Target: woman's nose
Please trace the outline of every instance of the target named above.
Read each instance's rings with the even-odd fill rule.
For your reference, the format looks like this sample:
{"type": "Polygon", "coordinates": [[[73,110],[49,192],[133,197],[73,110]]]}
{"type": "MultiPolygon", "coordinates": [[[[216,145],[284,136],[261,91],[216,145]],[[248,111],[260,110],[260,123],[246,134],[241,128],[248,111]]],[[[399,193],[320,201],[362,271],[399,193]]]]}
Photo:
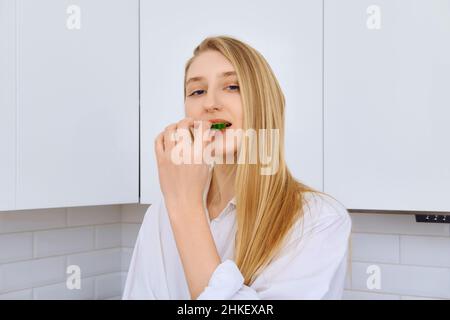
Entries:
{"type": "Polygon", "coordinates": [[[221,107],[217,105],[213,105],[211,106],[205,106],[205,110],[206,112],[210,112],[217,111],[221,109],[221,107]]]}
{"type": "Polygon", "coordinates": [[[217,99],[214,93],[210,91],[208,91],[204,103],[204,108],[206,112],[209,112],[219,110],[221,109],[221,107],[217,100],[217,99]]]}

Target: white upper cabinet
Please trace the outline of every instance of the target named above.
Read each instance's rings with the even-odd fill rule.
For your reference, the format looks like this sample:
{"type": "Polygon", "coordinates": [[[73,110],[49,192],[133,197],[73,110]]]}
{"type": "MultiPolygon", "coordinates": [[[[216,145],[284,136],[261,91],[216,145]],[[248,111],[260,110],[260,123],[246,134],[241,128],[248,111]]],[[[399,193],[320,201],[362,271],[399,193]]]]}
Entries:
{"type": "Polygon", "coordinates": [[[184,118],[183,80],[185,63],[192,55],[194,49],[206,36],[225,35],[236,37],[257,49],[268,61],[280,83],[286,98],[286,139],[285,143],[287,163],[295,177],[307,184],[321,190],[323,178],[322,151],[322,2],[313,0],[304,1],[232,0],[218,3],[205,0],[183,1],[145,1],[141,2],[141,182],[141,203],[152,203],[160,194],[160,189],[154,151],[154,140],[157,134],[168,125],[184,118]]]}
{"type": "Polygon", "coordinates": [[[14,33],[15,31],[14,18],[15,11],[14,8],[14,1],[0,1],[0,211],[4,210],[8,210],[14,207],[14,201],[15,173],[16,166],[15,159],[15,131],[16,127],[15,108],[15,41],[14,33]]]}
{"type": "Polygon", "coordinates": [[[446,0],[408,0],[382,1],[348,0],[335,1],[327,0],[325,4],[325,54],[324,113],[325,125],[324,190],[332,194],[351,209],[450,211],[450,74],[450,2],[446,0]]]}
{"type": "MultiPolygon", "coordinates": [[[[1,148],[8,156],[0,161],[2,177],[7,176],[0,183],[0,190],[8,189],[8,193],[2,194],[0,200],[7,208],[11,207],[10,194],[15,189],[15,203],[11,209],[25,209],[138,202],[139,160],[139,9],[138,0],[92,0],[88,1],[32,0],[21,0],[15,1],[1,0],[1,7],[9,6],[14,2],[15,19],[1,20],[2,25],[7,23],[8,37],[14,32],[15,44],[12,48],[17,62],[12,70],[8,65],[8,73],[14,72],[14,77],[0,75],[2,92],[1,125],[2,134],[0,138],[1,148]],[[9,98],[11,80],[15,89],[14,97],[9,98]],[[3,118],[4,113],[10,121],[3,118]]],[[[2,64],[6,53],[1,52],[2,64]]]]}

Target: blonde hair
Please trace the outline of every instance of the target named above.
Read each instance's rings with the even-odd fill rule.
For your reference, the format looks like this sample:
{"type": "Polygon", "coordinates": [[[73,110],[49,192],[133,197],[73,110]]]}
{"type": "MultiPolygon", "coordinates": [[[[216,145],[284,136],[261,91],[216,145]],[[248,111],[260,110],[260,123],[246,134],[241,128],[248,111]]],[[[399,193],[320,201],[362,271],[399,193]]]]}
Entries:
{"type": "MultiPolygon", "coordinates": [[[[185,66],[184,94],[186,98],[186,78],[189,67],[195,58],[201,53],[208,50],[214,50],[219,52],[228,59],[235,69],[239,84],[243,110],[243,131],[250,129],[269,129],[279,129],[279,153],[272,156],[277,157],[279,166],[276,173],[271,175],[260,175],[262,163],[246,163],[237,165],[235,183],[237,231],[236,233],[234,259],[242,274],[246,285],[250,285],[261,272],[270,262],[282,247],[287,236],[297,220],[303,216],[304,192],[323,193],[296,181],[285,164],[284,137],[285,99],[280,86],[272,70],[264,58],[258,51],[239,40],[228,36],[206,37],[194,50],[193,57],[188,60],[185,66]]],[[[248,141],[243,137],[240,151],[241,156],[246,154],[248,150],[248,141]]]]}

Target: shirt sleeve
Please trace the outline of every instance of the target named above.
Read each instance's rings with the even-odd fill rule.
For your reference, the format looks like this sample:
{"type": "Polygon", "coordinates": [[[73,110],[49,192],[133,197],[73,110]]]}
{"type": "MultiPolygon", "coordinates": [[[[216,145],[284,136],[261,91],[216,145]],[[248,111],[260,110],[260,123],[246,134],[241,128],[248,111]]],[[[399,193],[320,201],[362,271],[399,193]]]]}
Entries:
{"type": "Polygon", "coordinates": [[[295,225],[293,235],[281,251],[255,280],[251,286],[245,285],[243,276],[234,261],[228,259],[222,262],[214,271],[207,286],[197,299],[201,300],[208,299],[237,300],[280,299],[341,299],[346,275],[349,239],[351,231],[351,220],[347,210],[336,202],[330,204],[323,202],[319,205],[311,205],[309,210],[305,210],[302,222],[295,225]]]}
{"type": "MultiPolygon", "coordinates": [[[[143,269],[147,267],[148,268],[145,251],[145,245],[152,245],[152,242],[143,240],[147,230],[145,230],[149,219],[154,220],[156,216],[155,204],[152,204],[148,209],[144,217],[144,220],[138,233],[129,267],[125,284],[122,296],[122,300],[143,299],[157,299],[150,284],[150,281],[143,269]]],[[[153,243],[156,242],[153,238],[153,243]]]]}
{"type": "Polygon", "coordinates": [[[150,206],[146,212],[137,237],[129,267],[122,297],[122,300],[126,300],[137,299],[142,300],[153,299],[170,299],[170,295],[168,285],[166,281],[167,266],[164,260],[164,253],[162,249],[163,243],[169,244],[163,236],[163,228],[161,218],[163,211],[161,196],[160,199],[150,206]]]}

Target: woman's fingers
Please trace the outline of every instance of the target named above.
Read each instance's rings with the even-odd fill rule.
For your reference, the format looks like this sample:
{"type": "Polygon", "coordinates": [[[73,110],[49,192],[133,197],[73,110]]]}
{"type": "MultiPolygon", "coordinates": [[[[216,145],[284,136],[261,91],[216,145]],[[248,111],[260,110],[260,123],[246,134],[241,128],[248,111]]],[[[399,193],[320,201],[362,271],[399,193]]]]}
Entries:
{"type": "Polygon", "coordinates": [[[171,149],[175,146],[176,142],[176,136],[175,136],[177,125],[178,124],[174,123],[166,127],[164,131],[164,151],[166,152],[170,152],[171,149]]]}
{"type": "Polygon", "coordinates": [[[212,123],[212,122],[205,120],[201,122],[201,128],[202,140],[200,144],[202,147],[202,157],[203,162],[209,165],[210,165],[213,160],[215,157],[215,147],[214,138],[217,131],[216,129],[211,129],[212,123]]]}
{"type": "Polygon", "coordinates": [[[196,120],[192,118],[188,117],[178,122],[177,127],[181,131],[180,134],[186,135],[190,132],[192,134],[191,139],[192,137],[191,143],[195,140],[200,139],[203,145],[211,140],[211,136],[208,134],[214,130],[211,129],[212,122],[205,120],[196,120]]]}
{"type": "MultiPolygon", "coordinates": [[[[159,161],[164,157],[170,157],[170,153],[177,143],[184,143],[188,142],[194,149],[191,154],[195,163],[202,162],[203,152],[208,145],[213,141],[215,129],[211,129],[212,122],[205,120],[196,120],[190,117],[186,117],[177,123],[170,124],[159,134],[155,140],[155,151],[159,161]]],[[[182,148],[182,152],[184,155],[184,149],[182,148]]]]}
{"type": "Polygon", "coordinates": [[[179,141],[181,141],[186,140],[193,144],[194,137],[191,130],[192,129],[194,128],[194,124],[195,120],[191,117],[187,117],[177,123],[177,130],[179,141]]]}
{"type": "Polygon", "coordinates": [[[156,157],[158,162],[162,159],[161,158],[164,154],[164,140],[163,142],[164,136],[164,132],[162,132],[156,137],[154,145],[156,157]]]}

